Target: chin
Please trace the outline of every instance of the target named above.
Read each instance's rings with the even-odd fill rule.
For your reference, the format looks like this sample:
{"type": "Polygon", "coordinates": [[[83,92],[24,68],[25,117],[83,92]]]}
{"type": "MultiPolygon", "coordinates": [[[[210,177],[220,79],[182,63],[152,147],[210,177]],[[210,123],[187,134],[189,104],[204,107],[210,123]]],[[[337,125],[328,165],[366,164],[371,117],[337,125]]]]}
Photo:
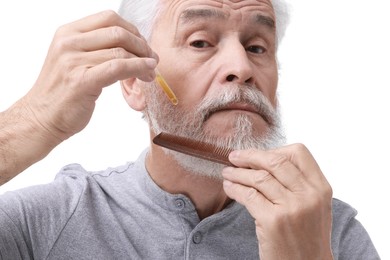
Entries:
{"type": "Polygon", "coordinates": [[[239,137],[251,136],[251,138],[261,138],[265,137],[270,130],[270,126],[263,120],[259,120],[259,116],[256,116],[244,114],[240,114],[232,118],[218,118],[216,121],[210,118],[203,128],[203,131],[206,136],[213,139],[229,139],[239,137]]]}
{"type": "Polygon", "coordinates": [[[225,165],[209,161],[195,157],[185,154],[171,150],[169,150],[164,148],[165,152],[173,157],[176,162],[183,168],[183,170],[195,176],[205,177],[213,179],[222,181],[223,179],[221,173],[225,165]]]}

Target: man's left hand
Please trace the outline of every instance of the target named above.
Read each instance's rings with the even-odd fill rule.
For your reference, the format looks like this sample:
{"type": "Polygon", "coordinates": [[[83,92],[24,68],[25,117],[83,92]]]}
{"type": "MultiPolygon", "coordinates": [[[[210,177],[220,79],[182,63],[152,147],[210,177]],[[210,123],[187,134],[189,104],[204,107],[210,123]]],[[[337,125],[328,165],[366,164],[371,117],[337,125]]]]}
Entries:
{"type": "Polygon", "coordinates": [[[296,144],[268,151],[254,150],[247,150],[235,151],[231,153],[229,159],[238,168],[228,167],[223,170],[224,184],[224,190],[229,197],[244,205],[255,220],[256,232],[258,239],[261,259],[332,259],[331,244],[332,209],[332,190],[330,186],[312,155],[304,145],[296,144]]]}

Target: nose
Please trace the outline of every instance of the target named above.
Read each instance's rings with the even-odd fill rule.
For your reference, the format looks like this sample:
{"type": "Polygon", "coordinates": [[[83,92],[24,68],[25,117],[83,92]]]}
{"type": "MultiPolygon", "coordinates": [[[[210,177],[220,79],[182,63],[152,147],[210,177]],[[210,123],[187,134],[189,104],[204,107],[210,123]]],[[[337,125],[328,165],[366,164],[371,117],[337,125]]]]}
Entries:
{"type": "Polygon", "coordinates": [[[254,73],[252,65],[244,46],[241,45],[241,43],[235,43],[234,45],[230,44],[223,50],[223,54],[221,56],[222,63],[221,66],[221,83],[226,83],[249,84],[254,84],[254,73]]]}

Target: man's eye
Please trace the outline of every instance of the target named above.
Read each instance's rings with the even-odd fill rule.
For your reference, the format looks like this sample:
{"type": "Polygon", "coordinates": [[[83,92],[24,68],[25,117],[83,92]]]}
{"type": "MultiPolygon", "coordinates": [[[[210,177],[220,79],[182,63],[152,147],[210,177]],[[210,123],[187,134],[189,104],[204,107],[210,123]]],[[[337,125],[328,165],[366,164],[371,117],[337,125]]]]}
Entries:
{"type": "Polygon", "coordinates": [[[265,53],[266,49],[264,47],[260,46],[249,46],[246,50],[253,53],[257,54],[261,54],[265,53]]]}
{"type": "Polygon", "coordinates": [[[199,48],[203,48],[210,47],[210,44],[205,41],[199,40],[195,41],[190,43],[190,44],[192,47],[199,48]]]}

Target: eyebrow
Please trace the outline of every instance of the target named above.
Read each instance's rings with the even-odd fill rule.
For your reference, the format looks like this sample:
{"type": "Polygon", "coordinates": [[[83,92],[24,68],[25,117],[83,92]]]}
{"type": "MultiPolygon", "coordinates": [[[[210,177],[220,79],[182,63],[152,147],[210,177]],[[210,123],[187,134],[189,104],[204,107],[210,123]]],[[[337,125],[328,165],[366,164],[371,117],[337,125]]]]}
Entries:
{"type": "MultiPolygon", "coordinates": [[[[226,20],[228,19],[228,15],[221,11],[213,9],[187,9],[180,15],[179,22],[182,24],[189,24],[197,20],[206,19],[210,19],[214,18],[219,19],[226,20]]],[[[265,25],[267,27],[271,29],[275,29],[275,21],[271,17],[260,14],[256,14],[253,20],[255,24],[265,25]]]]}
{"type": "Polygon", "coordinates": [[[275,23],[274,19],[273,19],[270,17],[264,15],[258,14],[255,17],[255,22],[259,24],[265,25],[270,28],[273,29],[275,29],[275,23]]]}
{"type": "Polygon", "coordinates": [[[209,19],[213,18],[222,19],[227,19],[227,15],[224,13],[218,10],[212,9],[188,9],[184,11],[183,12],[180,17],[180,23],[185,24],[191,23],[195,20],[204,19],[209,19]]]}

